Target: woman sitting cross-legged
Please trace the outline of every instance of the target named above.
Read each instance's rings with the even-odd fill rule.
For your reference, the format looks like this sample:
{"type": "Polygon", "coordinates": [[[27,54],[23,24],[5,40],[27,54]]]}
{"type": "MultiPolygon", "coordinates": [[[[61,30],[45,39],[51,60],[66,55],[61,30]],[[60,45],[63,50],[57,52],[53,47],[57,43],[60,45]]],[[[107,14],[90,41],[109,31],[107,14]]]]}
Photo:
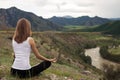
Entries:
{"type": "Polygon", "coordinates": [[[11,75],[16,76],[20,78],[24,78],[31,77],[35,76],[39,74],[43,71],[50,67],[51,63],[52,62],[56,62],[56,58],[50,59],[43,57],[45,56],[40,55],[40,54],[37,48],[36,47],[35,41],[34,40],[31,36],[32,34],[31,30],[31,26],[30,22],[26,19],[24,18],[20,18],[22,19],[19,19],[17,23],[15,32],[12,40],[12,44],[14,53],[14,57],[15,57],[13,64],[11,68],[11,75]],[[35,66],[31,67],[30,63],[29,59],[30,61],[30,54],[32,50],[38,60],[39,59],[44,61],[35,66]]]}

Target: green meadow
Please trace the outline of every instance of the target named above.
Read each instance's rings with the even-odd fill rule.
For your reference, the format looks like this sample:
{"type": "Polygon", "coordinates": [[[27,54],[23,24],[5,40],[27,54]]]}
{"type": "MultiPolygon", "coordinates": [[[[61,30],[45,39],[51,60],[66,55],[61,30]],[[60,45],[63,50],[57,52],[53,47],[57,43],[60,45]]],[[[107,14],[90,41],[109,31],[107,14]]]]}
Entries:
{"type": "MultiPolygon", "coordinates": [[[[20,79],[16,77],[11,76],[10,73],[10,69],[13,62],[13,58],[12,53],[13,53],[12,46],[11,42],[12,44],[11,38],[13,35],[13,31],[0,31],[0,79],[5,80],[99,80],[103,78],[103,72],[90,65],[90,62],[87,61],[91,60],[83,54],[85,50],[85,48],[93,48],[97,46],[110,45],[112,45],[111,42],[118,43],[119,45],[119,40],[117,40],[115,41],[113,37],[109,36],[106,36],[98,32],[53,32],[49,31],[43,32],[33,32],[33,33],[32,37],[34,38],[37,45],[37,47],[40,53],[46,57],[50,58],[57,57],[59,54],[58,60],[55,64],[54,62],[51,67],[43,72],[39,75],[35,77],[31,78],[24,79],[20,79]],[[89,71],[89,73],[85,72],[88,71],[89,71]]],[[[32,52],[31,54],[31,59],[30,57],[31,65],[33,66],[41,62],[41,60],[36,59],[36,58],[32,52]]],[[[113,53],[111,54],[120,55],[119,53],[120,49],[116,48],[117,49],[112,49],[109,51],[113,53]]]]}
{"type": "MultiPolygon", "coordinates": [[[[77,37],[75,33],[63,33],[45,32],[33,32],[33,39],[34,37],[36,44],[37,42],[37,47],[42,55],[43,55],[49,58],[55,57],[59,55],[60,55],[57,62],[52,64],[52,66],[50,68],[43,72],[38,76],[32,78],[22,79],[17,78],[10,75],[10,69],[13,62],[13,59],[12,52],[13,54],[11,38],[13,36],[13,32],[7,31],[1,31],[0,34],[0,79],[5,80],[70,80],[78,80],[82,79],[89,80],[98,80],[100,76],[99,73],[95,72],[91,67],[82,61],[82,59],[78,56],[79,55],[74,53],[78,50],[77,47],[81,45],[76,45],[75,47],[75,44],[77,44],[77,42],[72,42],[72,41],[74,38],[78,38],[78,41],[80,41],[79,38],[81,38],[82,39],[78,33],[79,37],[78,35],[77,37]],[[92,73],[85,73],[83,72],[87,70],[88,70],[92,73]],[[72,40],[66,41],[68,38],[72,40]],[[73,46],[70,45],[74,45],[74,47],[73,49],[73,46]],[[47,53],[50,52],[49,54],[47,53]],[[72,37],[73,39],[71,39],[72,37]]],[[[36,59],[36,58],[32,52],[31,54],[31,65],[33,66],[41,62],[41,60],[36,59]]],[[[96,71],[97,71],[99,72],[100,71],[96,69],[96,71]]],[[[85,45],[85,44],[86,43],[82,44],[85,45]]]]}

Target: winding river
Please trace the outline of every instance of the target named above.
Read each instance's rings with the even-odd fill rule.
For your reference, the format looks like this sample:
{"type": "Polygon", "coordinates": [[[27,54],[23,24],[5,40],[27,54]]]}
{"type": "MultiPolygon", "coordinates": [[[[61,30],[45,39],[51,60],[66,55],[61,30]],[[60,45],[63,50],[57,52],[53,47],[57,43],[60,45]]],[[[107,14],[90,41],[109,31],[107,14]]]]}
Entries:
{"type": "Polygon", "coordinates": [[[97,68],[102,70],[103,68],[103,64],[105,64],[109,66],[110,65],[112,65],[114,67],[120,66],[120,64],[114,62],[104,59],[101,57],[99,52],[100,48],[101,47],[95,47],[97,48],[87,49],[85,51],[85,55],[87,55],[91,57],[92,61],[92,65],[96,67],[97,68]]]}

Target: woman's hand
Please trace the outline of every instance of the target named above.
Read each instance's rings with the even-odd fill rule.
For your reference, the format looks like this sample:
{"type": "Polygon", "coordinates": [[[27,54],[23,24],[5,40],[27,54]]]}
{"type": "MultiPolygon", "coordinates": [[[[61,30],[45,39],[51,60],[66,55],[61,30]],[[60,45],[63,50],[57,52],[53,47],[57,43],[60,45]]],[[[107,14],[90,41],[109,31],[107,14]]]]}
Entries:
{"type": "Polygon", "coordinates": [[[57,62],[57,59],[55,58],[51,59],[48,60],[51,62],[55,62],[53,63],[57,62]]]}

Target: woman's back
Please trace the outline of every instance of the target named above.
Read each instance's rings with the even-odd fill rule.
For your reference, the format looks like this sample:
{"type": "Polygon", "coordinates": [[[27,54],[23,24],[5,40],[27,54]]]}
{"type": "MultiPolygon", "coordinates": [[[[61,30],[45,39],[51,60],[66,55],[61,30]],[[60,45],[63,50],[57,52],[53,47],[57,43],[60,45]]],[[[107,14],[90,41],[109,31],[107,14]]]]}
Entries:
{"type": "Polygon", "coordinates": [[[29,43],[29,39],[32,37],[28,37],[27,40],[23,41],[22,43],[18,43],[13,39],[12,43],[14,52],[15,54],[15,60],[12,66],[12,68],[23,70],[30,69],[31,67],[29,61],[30,54],[31,50],[31,47],[29,43]]]}

